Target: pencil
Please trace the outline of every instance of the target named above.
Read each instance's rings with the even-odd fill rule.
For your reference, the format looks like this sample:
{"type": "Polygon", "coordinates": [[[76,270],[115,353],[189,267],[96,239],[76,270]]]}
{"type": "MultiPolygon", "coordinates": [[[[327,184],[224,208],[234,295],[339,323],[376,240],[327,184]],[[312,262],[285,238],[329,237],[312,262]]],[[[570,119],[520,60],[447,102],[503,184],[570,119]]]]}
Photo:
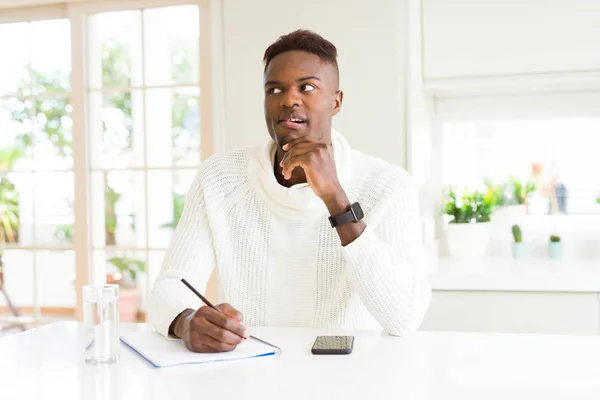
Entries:
{"type": "MultiPolygon", "coordinates": [[[[221,312],[205,297],[183,278],[182,277],[181,282],[185,285],[196,295],[209,307],[217,311],[217,312],[221,312]]],[[[280,354],[282,351],[280,347],[276,346],[256,337],[252,335],[249,335],[249,338],[274,348],[278,350],[276,354],[280,354]]]]}

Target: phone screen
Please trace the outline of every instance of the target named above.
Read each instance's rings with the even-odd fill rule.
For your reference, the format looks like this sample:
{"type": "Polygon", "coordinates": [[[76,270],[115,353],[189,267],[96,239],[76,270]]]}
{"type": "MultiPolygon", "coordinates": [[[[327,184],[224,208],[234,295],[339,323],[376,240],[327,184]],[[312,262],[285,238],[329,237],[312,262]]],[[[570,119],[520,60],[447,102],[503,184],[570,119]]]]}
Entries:
{"type": "Polygon", "coordinates": [[[319,336],[315,341],[312,349],[314,353],[315,352],[347,352],[351,351],[353,346],[354,336],[319,336]]]}

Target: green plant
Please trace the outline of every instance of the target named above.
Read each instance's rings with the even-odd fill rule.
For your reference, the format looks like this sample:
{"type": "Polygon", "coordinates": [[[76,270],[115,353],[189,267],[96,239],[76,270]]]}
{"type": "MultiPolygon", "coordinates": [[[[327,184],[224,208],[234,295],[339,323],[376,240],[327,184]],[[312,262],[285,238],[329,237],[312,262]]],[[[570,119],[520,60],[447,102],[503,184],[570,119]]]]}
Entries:
{"type": "Polygon", "coordinates": [[[0,243],[17,243],[19,238],[20,219],[19,210],[19,194],[14,185],[14,184],[4,177],[0,177],[0,243]]]}
{"type": "Polygon", "coordinates": [[[525,204],[529,195],[537,190],[537,185],[532,181],[527,181],[523,184],[518,178],[513,176],[509,180],[508,184],[510,186],[514,201],[520,205],[525,204]]]}
{"type": "Polygon", "coordinates": [[[124,276],[128,274],[131,279],[131,281],[135,282],[138,273],[145,272],[145,262],[141,260],[123,256],[121,257],[112,257],[106,260],[110,263],[124,276]]]}
{"type": "Polygon", "coordinates": [[[561,240],[560,236],[555,235],[551,235],[550,238],[550,242],[555,243],[561,242],[561,240]]]}
{"type": "Polygon", "coordinates": [[[487,189],[487,194],[491,196],[491,199],[493,206],[501,206],[505,205],[506,201],[506,183],[498,184],[494,183],[491,179],[487,178],[484,183],[487,189]]]}
{"type": "Polygon", "coordinates": [[[183,211],[185,199],[185,195],[174,193],[173,196],[173,221],[169,223],[161,225],[161,227],[166,228],[176,228],[178,223],[181,218],[183,211]]]}
{"type": "Polygon", "coordinates": [[[520,227],[518,226],[520,225],[513,225],[512,228],[512,232],[514,239],[515,242],[518,243],[522,243],[522,232],[520,227]]]}
{"type": "Polygon", "coordinates": [[[491,220],[491,216],[493,209],[493,199],[490,193],[485,194],[477,191],[469,192],[465,192],[459,199],[454,191],[451,187],[447,193],[444,200],[443,212],[452,217],[451,223],[475,223],[488,222],[491,220]]]}
{"type": "Polygon", "coordinates": [[[73,241],[73,229],[74,225],[72,224],[64,224],[66,225],[61,225],[57,227],[54,233],[54,236],[60,240],[66,241],[72,243],[73,241]]]}
{"type": "Polygon", "coordinates": [[[599,196],[596,200],[597,203],[600,204],[600,198],[599,196]]]}
{"type": "Polygon", "coordinates": [[[109,184],[106,174],[104,183],[105,187],[105,245],[116,245],[116,229],[117,225],[116,204],[121,198],[121,194],[116,192],[109,184]]]}

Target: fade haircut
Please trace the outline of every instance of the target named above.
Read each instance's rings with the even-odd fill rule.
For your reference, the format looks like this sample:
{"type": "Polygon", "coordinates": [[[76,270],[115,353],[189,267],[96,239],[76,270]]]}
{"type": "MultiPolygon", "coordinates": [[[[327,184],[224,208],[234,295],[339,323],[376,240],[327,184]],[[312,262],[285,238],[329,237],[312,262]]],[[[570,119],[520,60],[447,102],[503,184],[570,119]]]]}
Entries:
{"type": "Polygon", "coordinates": [[[288,34],[281,36],[265,50],[263,60],[265,65],[264,69],[265,71],[272,60],[277,56],[285,52],[296,50],[311,53],[319,57],[322,62],[330,63],[334,67],[339,78],[339,71],[337,61],[337,49],[333,44],[318,34],[309,30],[297,30],[288,34]]]}

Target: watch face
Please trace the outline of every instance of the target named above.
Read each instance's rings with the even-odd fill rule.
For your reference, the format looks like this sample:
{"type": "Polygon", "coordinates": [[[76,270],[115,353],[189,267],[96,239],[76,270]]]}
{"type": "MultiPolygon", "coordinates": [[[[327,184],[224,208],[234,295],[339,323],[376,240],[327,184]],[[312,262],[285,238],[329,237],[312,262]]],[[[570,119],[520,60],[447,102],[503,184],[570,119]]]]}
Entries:
{"type": "Polygon", "coordinates": [[[352,204],[351,208],[353,213],[355,217],[355,221],[357,221],[361,220],[364,216],[363,210],[358,202],[356,202],[352,204]]]}

